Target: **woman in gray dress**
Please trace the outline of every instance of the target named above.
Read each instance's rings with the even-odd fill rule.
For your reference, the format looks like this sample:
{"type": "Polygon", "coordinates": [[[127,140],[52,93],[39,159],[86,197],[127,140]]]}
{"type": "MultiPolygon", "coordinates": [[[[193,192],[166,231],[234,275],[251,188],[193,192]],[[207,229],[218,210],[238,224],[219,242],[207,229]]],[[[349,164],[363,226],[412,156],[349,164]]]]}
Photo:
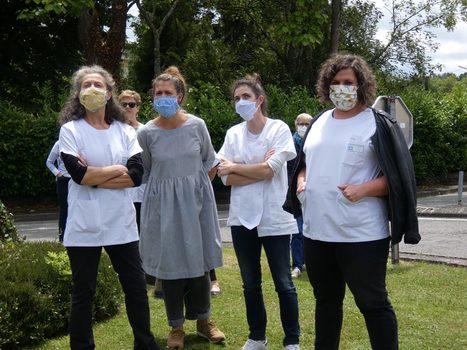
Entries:
{"type": "Polygon", "coordinates": [[[145,272],[161,279],[168,322],[172,328],[167,341],[168,348],[184,348],[184,337],[183,324],[185,318],[197,320],[197,334],[214,343],[225,341],[225,336],[210,320],[210,282],[209,271],[222,265],[221,239],[214,194],[208,173],[214,161],[215,154],[207,128],[203,120],[184,111],[181,107],[186,91],[185,81],[176,67],[170,67],[153,80],[153,106],[158,115],[138,131],[138,140],[143,150],[142,154],[146,184],[141,213],[141,230],[140,249],[145,272]]]}

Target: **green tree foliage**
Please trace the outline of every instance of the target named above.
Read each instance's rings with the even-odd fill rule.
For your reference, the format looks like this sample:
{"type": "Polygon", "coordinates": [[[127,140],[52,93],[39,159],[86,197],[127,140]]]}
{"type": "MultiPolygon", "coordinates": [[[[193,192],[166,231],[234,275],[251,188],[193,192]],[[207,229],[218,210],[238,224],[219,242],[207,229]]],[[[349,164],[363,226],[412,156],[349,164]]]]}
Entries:
{"type": "Polygon", "coordinates": [[[58,94],[66,84],[66,79],[77,66],[83,62],[82,56],[79,51],[78,37],[76,31],[77,19],[66,15],[51,16],[46,20],[41,20],[37,17],[28,21],[15,17],[23,11],[34,9],[33,4],[26,4],[22,1],[7,0],[2,2],[2,10],[0,14],[0,87],[3,101],[8,101],[28,111],[33,111],[42,108],[30,102],[36,97],[34,84],[42,84],[46,81],[50,81],[53,93],[58,94]]]}
{"type": "Polygon", "coordinates": [[[65,95],[58,96],[53,90],[52,84],[48,83],[40,88],[36,86],[33,95],[36,97],[29,102],[38,106],[35,113],[28,112],[8,102],[0,100],[0,150],[2,154],[0,158],[0,197],[25,196],[35,196],[54,193],[54,178],[45,166],[45,161],[50,150],[58,136],[57,113],[65,99],[65,95]]]}
{"type": "Polygon", "coordinates": [[[343,10],[340,37],[340,50],[346,52],[357,54],[368,60],[373,58],[377,49],[382,45],[376,38],[378,27],[383,14],[376,7],[375,3],[358,0],[350,2],[343,10]]]}
{"type": "Polygon", "coordinates": [[[63,0],[59,1],[53,0],[24,0],[15,2],[24,2],[28,6],[18,11],[18,19],[26,20],[45,19],[49,18],[49,16],[57,15],[61,16],[70,14],[76,16],[80,13],[83,8],[90,8],[94,6],[93,0],[63,0]]]}
{"type": "Polygon", "coordinates": [[[466,19],[467,3],[463,0],[385,0],[384,14],[390,16],[390,26],[385,43],[381,43],[375,49],[374,56],[369,62],[378,67],[385,67],[388,72],[406,74],[409,66],[413,75],[424,77],[436,71],[439,67],[431,62],[430,52],[437,49],[438,45],[431,29],[443,27],[451,31],[459,21],[466,19]]]}

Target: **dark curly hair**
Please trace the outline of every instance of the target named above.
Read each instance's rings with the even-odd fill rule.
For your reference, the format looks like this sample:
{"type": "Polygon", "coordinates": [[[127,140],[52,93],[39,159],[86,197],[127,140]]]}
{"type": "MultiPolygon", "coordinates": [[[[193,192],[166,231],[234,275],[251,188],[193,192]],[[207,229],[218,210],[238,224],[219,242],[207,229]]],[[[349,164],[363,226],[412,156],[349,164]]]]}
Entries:
{"type": "Polygon", "coordinates": [[[115,120],[126,123],[127,119],[125,109],[118,103],[115,82],[110,73],[100,66],[96,65],[90,66],[83,66],[74,73],[72,79],[70,94],[66,103],[59,114],[59,122],[61,125],[69,121],[81,119],[85,117],[86,113],[85,107],[80,103],[79,98],[82,82],[85,76],[91,74],[98,74],[103,77],[108,91],[112,93],[111,97],[107,102],[105,110],[105,121],[110,125],[114,119],[115,120]]]}
{"type": "Polygon", "coordinates": [[[376,92],[376,80],[371,68],[369,66],[367,62],[360,56],[348,54],[338,54],[333,56],[324,62],[321,67],[316,87],[317,89],[317,94],[321,102],[326,103],[331,102],[329,95],[330,86],[332,81],[338,72],[344,69],[351,68],[355,73],[358,83],[358,88],[357,92],[359,104],[360,103],[368,107],[374,102],[376,92]]]}
{"type": "Polygon", "coordinates": [[[261,111],[264,116],[268,116],[268,106],[266,93],[261,83],[261,79],[259,73],[252,73],[254,74],[249,74],[242,78],[235,81],[231,88],[231,95],[233,100],[235,90],[242,85],[248,86],[253,92],[257,99],[260,95],[264,96],[264,100],[261,106],[261,111]]]}

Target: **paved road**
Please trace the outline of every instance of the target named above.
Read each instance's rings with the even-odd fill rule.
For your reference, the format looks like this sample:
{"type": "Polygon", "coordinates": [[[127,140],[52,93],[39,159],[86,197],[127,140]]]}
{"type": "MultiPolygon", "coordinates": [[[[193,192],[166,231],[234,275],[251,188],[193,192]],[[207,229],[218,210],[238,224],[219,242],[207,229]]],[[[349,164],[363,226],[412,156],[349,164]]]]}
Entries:
{"type": "MultiPolygon", "coordinates": [[[[420,198],[418,202],[419,206],[417,210],[419,214],[420,232],[423,240],[417,245],[407,245],[403,243],[399,245],[400,257],[407,259],[411,259],[435,261],[459,265],[467,266],[467,205],[467,193],[463,192],[464,206],[457,205],[457,193],[420,198]]],[[[57,225],[57,213],[35,213],[15,216],[17,229],[21,234],[25,235],[29,241],[46,240],[56,240],[58,232],[57,225]]],[[[226,244],[231,244],[230,229],[226,227],[228,213],[225,205],[220,205],[219,218],[222,240],[226,244]]]]}

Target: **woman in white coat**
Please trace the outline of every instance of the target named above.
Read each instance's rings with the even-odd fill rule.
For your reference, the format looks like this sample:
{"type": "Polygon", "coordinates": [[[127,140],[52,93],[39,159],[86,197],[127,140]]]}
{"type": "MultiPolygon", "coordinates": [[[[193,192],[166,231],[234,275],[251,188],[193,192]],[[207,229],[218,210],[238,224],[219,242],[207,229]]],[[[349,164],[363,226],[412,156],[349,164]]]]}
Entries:
{"type": "Polygon", "coordinates": [[[135,349],[159,350],[150,329],[149,309],[145,278],[139,253],[138,235],[134,207],[126,188],[140,185],[143,172],[141,154],[142,150],[138,143],[135,130],[127,124],[124,111],[115,98],[115,83],[111,75],[99,66],[84,66],[73,75],[71,92],[67,103],[60,113],[61,126],[59,142],[61,157],[71,177],[68,198],[69,209],[65,234],[63,242],[67,250],[72,272],[73,286],[69,325],[71,349],[95,349],[92,327],[92,302],[96,289],[97,272],[102,249],[106,251],[118,276],[125,295],[126,312],[133,331],[135,349]]]}
{"type": "Polygon", "coordinates": [[[235,82],[232,90],[236,111],[245,121],[229,129],[222,147],[218,154],[220,161],[218,172],[224,184],[231,187],[231,194],[229,214],[227,225],[231,227],[232,238],[242,277],[248,323],[250,332],[247,340],[242,349],[246,350],[267,349],[266,328],[267,318],[262,292],[261,261],[261,251],[264,246],[280,303],[280,313],[285,336],[283,342],[285,349],[299,349],[299,327],[297,293],[290,276],[290,235],[297,233],[297,226],[293,216],[283,211],[282,206],[285,199],[288,185],[286,162],[296,157],[296,153],[289,127],[283,121],[267,118],[266,95],[257,75],[246,77],[235,82]]]}

